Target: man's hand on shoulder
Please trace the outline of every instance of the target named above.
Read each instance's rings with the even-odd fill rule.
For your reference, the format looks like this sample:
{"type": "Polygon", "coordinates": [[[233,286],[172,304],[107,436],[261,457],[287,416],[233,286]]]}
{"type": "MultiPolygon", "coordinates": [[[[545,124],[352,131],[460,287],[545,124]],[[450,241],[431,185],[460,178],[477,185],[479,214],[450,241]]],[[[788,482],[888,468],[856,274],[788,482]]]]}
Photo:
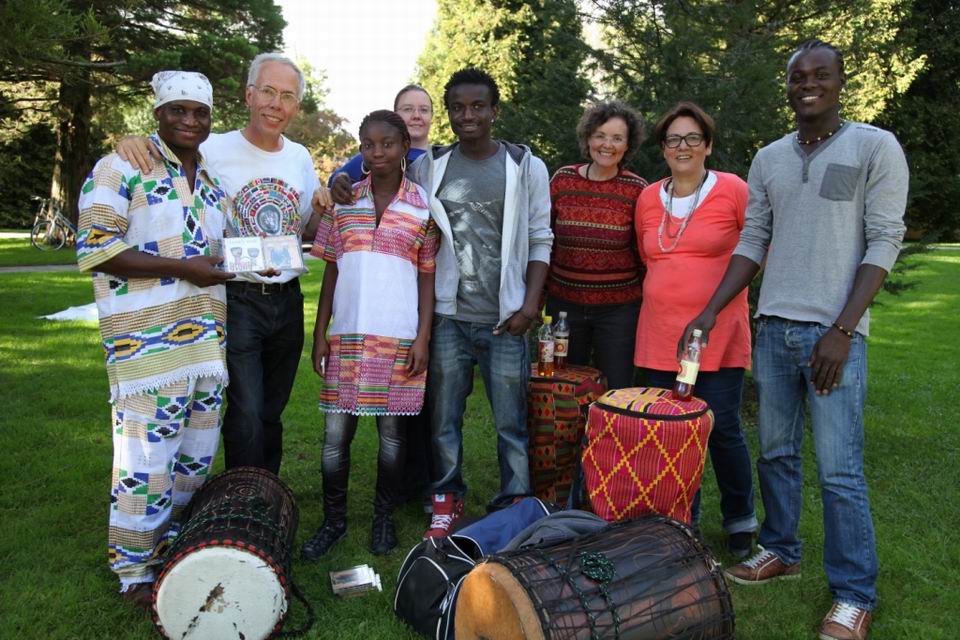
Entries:
{"type": "Polygon", "coordinates": [[[323,213],[329,210],[335,205],[329,189],[320,185],[314,192],[311,204],[314,213],[323,213]]]}
{"type": "Polygon", "coordinates": [[[154,161],[159,162],[161,158],[160,152],[149,138],[140,136],[125,136],[118,143],[116,149],[117,155],[123,160],[128,162],[142,173],[147,173],[152,170],[154,161]]]}
{"type": "Polygon", "coordinates": [[[350,177],[345,173],[339,173],[334,176],[330,191],[333,202],[340,205],[348,205],[354,203],[352,185],[350,177]]]}
{"type": "Polygon", "coordinates": [[[221,270],[218,266],[224,259],[219,256],[196,256],[182,261],[180,277],[199,287],[207,287],[222,284],[236,277],[234,273],[221,270]]]}

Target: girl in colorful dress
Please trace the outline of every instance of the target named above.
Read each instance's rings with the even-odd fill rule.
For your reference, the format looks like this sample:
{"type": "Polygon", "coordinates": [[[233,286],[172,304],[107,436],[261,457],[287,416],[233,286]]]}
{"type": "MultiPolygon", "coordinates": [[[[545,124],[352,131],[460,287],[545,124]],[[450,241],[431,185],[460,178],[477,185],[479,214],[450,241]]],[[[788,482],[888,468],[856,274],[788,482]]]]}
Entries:
{"type": "Polygon", "coordinates": [[[429,217],[426,192],[403,176],[411,138],[402,119],[393,111],[379,110],[366,116],[359,127],[365,178],[354,185],[355,204],[339,206],[322,221],[311,253],[327,261],[314,331],[313,366],[323,380],[319,406],[326,415],[322,465],[325,522],[303,546],[301,555],[310,561],[320,557],[345,536],[350,444],[355,434],[359,416],[375,416],[379,435],[378,470],[370,545],[373,554],[385,554],[397,545],[392,515],[401,481],[406,436],[402,417],[420,412],[423,402],[434,301],[434,263],[438,240],[436,228],[429,217]]]}

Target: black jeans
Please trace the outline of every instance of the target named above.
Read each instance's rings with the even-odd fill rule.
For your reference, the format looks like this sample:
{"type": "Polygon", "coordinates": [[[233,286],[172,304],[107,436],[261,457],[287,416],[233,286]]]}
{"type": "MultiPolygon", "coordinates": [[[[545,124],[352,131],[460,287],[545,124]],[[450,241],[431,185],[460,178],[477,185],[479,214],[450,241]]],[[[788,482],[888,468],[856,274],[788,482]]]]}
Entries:
{"type": "Polygon", "coordinates": [[[595,366],[606,376],[609,389],[635,387],[633,360],[640,301],[611,305],[586,305],[569,302],[549,295],[546,304],[547,314],[552,316],[554,322],[559,318],[558,311],[566,311],[570,330],[568,362],[575,365],[595,366]]]}
{"type": "MultiPolygon", "coordinates": [[[[326,520],[338,524],[346,522],[348,481],[350,465],[350,446],[354,438],[359,419],[356,415],[341,413],[330,413],[326,415],[322,459],[324,512],[326,520]]],[[[391,515],[395,507],[402,480],[406,440],[406,418],[402,416],[377,416],[376,421],[379,437],[378,469],[374,507],[374,515],[391,515]]]]}
{"type": "Polygon", "coordinates": [[[283,286],[241,282],[227,284],[227,362],[230,381],[227,391],[227,405],[222,429],[226,469],[241,466],[255,466],[279,474],[282,452],[282,427],[281,416],[291,393],[304,342],[303,321],[303,297],[300,291],[299,281],[295,279],[283,286]]]}
{"type": "Polygon", "coordinates": [[[400,500],[418,500],[429,495],[432,472],[432,443],[430,417],[428,406],[429,398],[425,398],[423,410],[415,416],[407,416],[403,418],[406,423],[406,453],[401,485],[400,500]]]}
{"type": "MultiPolygon", "coordinates": [[[[721,499],[720,504],[724,530],[729,534],[757,531],[758,524],[754,508],[754,497],[751,459],[741,426],[740,411],[745,372],[743,368],[722,368],[714,372],[700,371],[695,387],[694,395],[704,400],[713,412],[715,421],[707,444],[721,499]]],[[[648,386],[672,389],[677,373],[673,371],[642,369],[648,386]]],[[[699,490],[693,503],[692,516],[693,523],[698,524],[700,517],[700,495],[699,490]]]]}

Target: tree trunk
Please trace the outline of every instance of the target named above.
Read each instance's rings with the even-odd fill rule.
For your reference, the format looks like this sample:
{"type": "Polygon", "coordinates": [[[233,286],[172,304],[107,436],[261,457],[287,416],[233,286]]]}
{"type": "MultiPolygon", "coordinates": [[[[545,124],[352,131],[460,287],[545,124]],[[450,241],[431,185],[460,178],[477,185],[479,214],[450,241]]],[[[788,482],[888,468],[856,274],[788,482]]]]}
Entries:
{"type": "Polygon", "coordinates": [[[57,149],[55,155],[50,194],[51,201],[58,203],[64,215],[76,223],[78,216],[77,204],[83,181],[94,164],[90,156],[90,125],[92,112],[91,101],[91,88],[86,74],[69,77],[60,84],[57,112],[59,124],[57,128],[57,149]]]}

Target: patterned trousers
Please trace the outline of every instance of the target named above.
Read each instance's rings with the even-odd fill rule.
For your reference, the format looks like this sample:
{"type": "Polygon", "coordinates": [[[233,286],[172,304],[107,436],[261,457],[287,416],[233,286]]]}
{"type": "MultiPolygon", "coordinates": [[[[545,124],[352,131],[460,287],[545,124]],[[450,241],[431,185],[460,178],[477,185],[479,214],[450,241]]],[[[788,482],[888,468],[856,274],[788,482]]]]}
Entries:
{"type": "Polygon", "coordinates": [[[109,565],[120,578],[122,592],[134,584],[154,581],[154,569],[179,530],[178,516],[208,475],[218,446],[223,388],[214,378],[198,378],[169,385],[152,392],[119,399],[113,406],[113,462],[108,541],[109,565]]]}

